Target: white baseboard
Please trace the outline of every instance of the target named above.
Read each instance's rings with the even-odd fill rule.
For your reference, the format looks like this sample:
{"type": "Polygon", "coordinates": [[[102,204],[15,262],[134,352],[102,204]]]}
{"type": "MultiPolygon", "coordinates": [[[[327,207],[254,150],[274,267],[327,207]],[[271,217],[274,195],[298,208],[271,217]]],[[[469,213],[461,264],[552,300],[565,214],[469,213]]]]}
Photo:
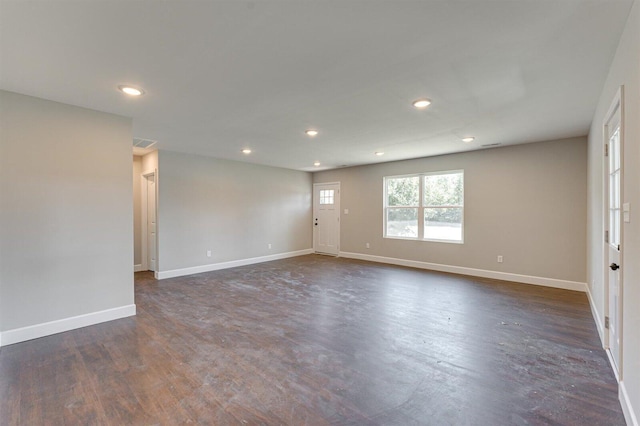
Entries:
{"type": "Polygon", "coordinates": [[[163,279],[189,275],[206,272],[237,267],[276,260],[306,255],[314,253],[313,249],[307,249],[295,251],[244,259],[217,263],[193,267],[177,269],[165,271],[159,271],[155,273],[155,279],[163,279]]]}
{"type": "MultiPolygon", "coordinates": [[[[626,421],[629,426],[639,426],[638,419],[635,411],[628,394],[626,388],[624,381],[619,382],[619,398],[626,421]]],[[[636,409],[640,407],[635,407],[636,409]]]]}
{"type": "Polygon", "coordinates": [[[619,373],[614,360],[613,353],[612,355],[611,350],[609,347],[605,347],[607,348],[604,348],[606,354],[611,368],[617,382],[619,383],[620,381],[619,373]]]}
{"type": "Polygon", "coordinates": [[[134,272],[138,272],[143,271],[143,269],[142,264],[135,264],[134,267],[134,272]]]}
{"type": "Polygon", "coordinates": [[[391,264],[450,273],[495,279],[557,288],[585,292],[587,287],[586,283],[549,278],[532,276],[479,269],[417,261],[356,253],[344,252],[340,252],[341,257],[391,264]]]}
{"type": "Polygon", "coordinates": [[[604,349],[605,343],[605,334],[603,326],[605,324],[601,320],[601,318],[596,307],[591,294],[589,286],[587,284],[586,291],[590,306],[593,318],[596,324],[600,340],[604,349]]]}
{"type": "Polygon", "coordinates": [[[6,331],[0,333],[0,340],[1,346],[4,346],[55,334],[72,330],[113,320],[136,315],[136,305],[133,304],[124,306],[58,320],[6,331]]]}

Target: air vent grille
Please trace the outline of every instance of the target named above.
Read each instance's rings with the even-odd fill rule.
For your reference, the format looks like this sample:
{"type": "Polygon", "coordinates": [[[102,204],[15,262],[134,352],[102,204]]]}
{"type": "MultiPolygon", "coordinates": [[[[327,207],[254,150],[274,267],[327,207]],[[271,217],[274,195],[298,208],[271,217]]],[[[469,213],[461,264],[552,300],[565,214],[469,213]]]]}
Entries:
{"type": "Polygon", "coordinates": [[[494,143],[490,144],[486,144],[480,146],[482,147],[486,147],[484,148],[492,147],[496,147],[501,145],[501,143],[494,143]]]}
{"type": "Polygon", "coordinates": [[[157,143],[157,141],[148,139],[138,138],[134,138],[133,141],[133,147],[147,149],[145,148],[149,148],[157,143]]]}

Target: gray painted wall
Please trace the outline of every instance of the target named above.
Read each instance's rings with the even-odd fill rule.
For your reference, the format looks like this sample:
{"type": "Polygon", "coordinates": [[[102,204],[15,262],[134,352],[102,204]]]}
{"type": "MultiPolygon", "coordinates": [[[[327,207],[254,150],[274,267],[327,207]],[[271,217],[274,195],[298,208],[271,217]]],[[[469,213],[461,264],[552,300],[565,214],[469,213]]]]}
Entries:
{"type": "Polygon", "coordinates": [[[1,330],[4,331],[133,304],[133,224],[131,154],[131,119],[8,92],[0,91],[0,287],[2,298],[0,309],[1,330]]]}
{"type": "Polygon", "coordinates": [[[519,274],[581,282],[585,282],[586,218],[586,138],[575,138],[434,157],[333,170],[314,174],[314,183],[341,181],[341,208],[349,210],[349,215],[341,214],[341,251],[519,274]],[[465,227],[464,244],[412,241],[383,238],[383,176],[465,169],[465,227]],[[504,263],[497,263],[497,255],[504,255],[504,263]],[[371,249],[365,249],[366,243],[370,243],[371,249]]]}
{"type": "Polygon", "coordinates": [[[307,249],[312,246],[311,213],[311,195],[312,179],[309,173],[173,152],[159,151],[158,203],[159,271],[166,271],[307,249]],[[212,251],[212,257],[205,256],[207,249],[212,251]],[[268,249],[268,244],[272,244],[272,249],[268,249]]]}
{"type": "Polygon", "coordinates": [[[602,237],[604,233],[603,218],[604,208],[604,153],[603,123],[607,112],[619,87],[624,84],[624,126],[623,203],[630,203],[631,221],[622,225],[622,244],[623,256],[621,264],[622,277],[623,317],[622,344],[623,382],[636,416],[640,417],[640,331],[640,310],[636,307],[640,297],[640,2],[636,0],[634,4],[614,58],[595,113],[589,136],[589,204],[588,234],[589,238],[588,265],[588,282],[593,303],[601,322],[598,327],[602,333],[604,317],[607,313],[604,282],[605,265],[604,265],[602,237]]]}

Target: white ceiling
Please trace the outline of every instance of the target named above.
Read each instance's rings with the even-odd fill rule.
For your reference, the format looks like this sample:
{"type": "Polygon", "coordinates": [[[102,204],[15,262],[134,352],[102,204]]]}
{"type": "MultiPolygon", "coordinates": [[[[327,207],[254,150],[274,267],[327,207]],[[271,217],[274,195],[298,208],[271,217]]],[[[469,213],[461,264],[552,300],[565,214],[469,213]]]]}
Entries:
{"type": "Polygon", "coordinates": [[[296,1],[0,1],[0,85],[2,89],[132,117],[134,136],[158,141],[158,148],[302,170],[313,170],[459,152],[498,142],[504,145],[586,135],[608,69],[633,0],[373,1],[336,0],[296,1]],[[127,98],[116,89],[122,83],[138,84],[147,91],[142,98],[127,98]],[[432,98],[433,104],[422,112],[410,105],[418,97],[432,98]],[[317,128],[321,133],[312,139],[304,134],[306,128],[317,128]],[[477,139],[466,145],[459,138],[470,135],[477,139]],[[245,146],[254,150],[250,157],[239,153],[245,146]],[[385,151],[381,158],[374,151],[385,151]]]}

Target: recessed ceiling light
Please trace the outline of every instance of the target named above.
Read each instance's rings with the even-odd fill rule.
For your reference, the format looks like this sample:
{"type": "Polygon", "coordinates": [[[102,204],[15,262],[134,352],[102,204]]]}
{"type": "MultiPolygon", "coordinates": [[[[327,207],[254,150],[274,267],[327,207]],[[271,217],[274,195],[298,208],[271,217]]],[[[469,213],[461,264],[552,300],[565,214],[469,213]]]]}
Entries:
{"type": "Polygon", "coordinates": [[[466,143],[470,143],[470,142],[474,141],[475,138],[473,137],[465,137],[461,139],[463,140],[462,141],[466,143]]]}
{"type": "Polygon", "coordinates": [[[384,152],[378,151],[380,152],[375,152],[376,157],[377,156],[381,156],[384,155],[384,152]]]}
{"type": "Polygon", "coordinates": [[[249,154],[253,151],[252,150],[247,148],[248,149],[243,149],[242,152],[244,154],[249,154]]]}
{"type": "Polygon", "coordinates": [[[415,108],[419,108],[420,109],[425,108],[431,104],[431,100],[426,98],[422,98],[414,101],[412,104],[415,108]]]}
{"type": "Polygon", "coordinates": [[[313,137],[317,135],[318,133],[318,131],[313,129],[310,129],[305,131],[305,133],[309,136],[313,137]]]}
{"type": "Polygon", "coordinates": [[[316,161],[312,164],[317,167],[320,166],[321,163],[318,161],[316,161]]]}
{"type": "Polygon", "coordinates": [[[128,95],[133,96],[140,96],[144,94],[145,93],[143,89],[141,88],[129,85],[119,85],[118,88],[120,91],[128,95]]]}

